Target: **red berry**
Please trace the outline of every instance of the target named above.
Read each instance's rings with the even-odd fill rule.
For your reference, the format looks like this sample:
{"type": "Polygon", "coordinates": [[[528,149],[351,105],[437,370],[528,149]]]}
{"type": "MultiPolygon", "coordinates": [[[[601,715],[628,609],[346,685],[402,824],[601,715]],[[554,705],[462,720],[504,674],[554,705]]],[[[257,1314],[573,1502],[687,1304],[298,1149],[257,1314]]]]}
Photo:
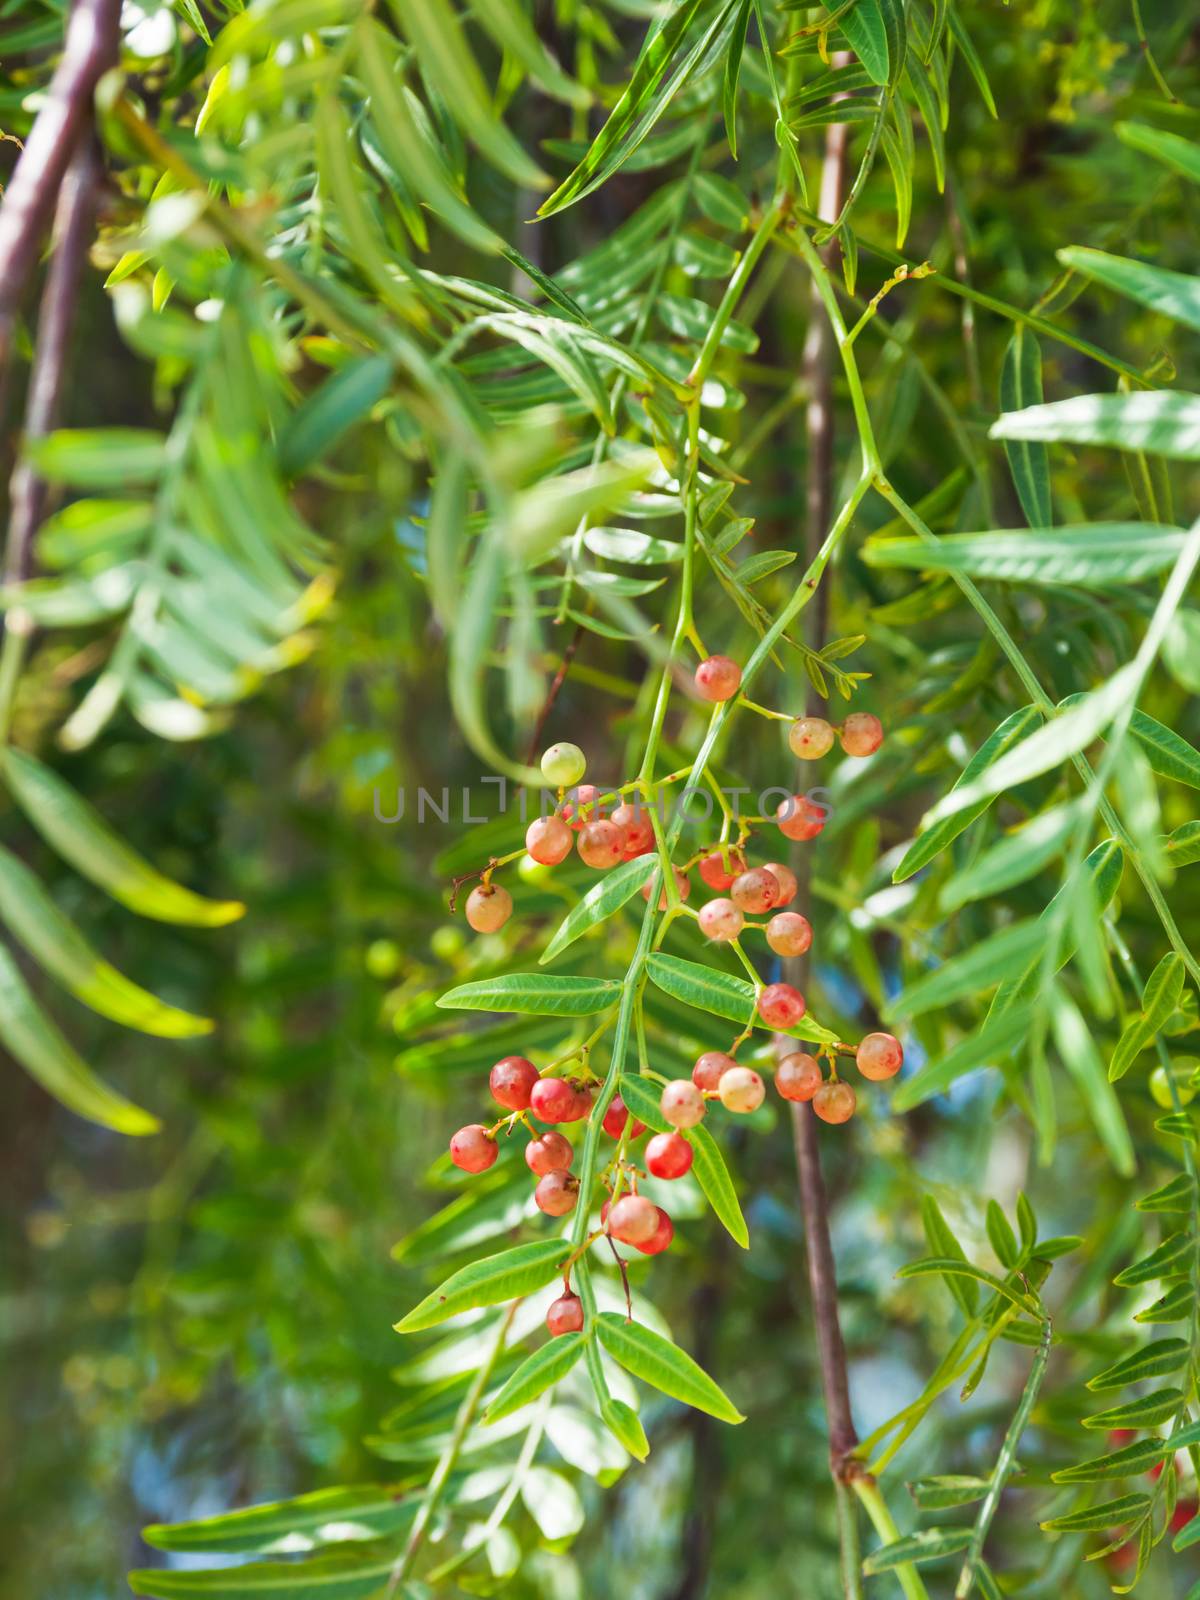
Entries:
{"type": "Polygon", "coordinates": [[[655,1233],[646,1241],[635,1246],[640,1253],[654,1255],[661,1253],[668,1248],[674,1238],[674,1228],[670,1217],[662,1207],[656,1207],[658,1223],[655,1233]]]}
{"type": "Polygon", "coordinates": [[[476,932],[485,933],[496,931],[506,923],[511,915],[513,907],[512,899],[507,890],[498,885],[492,884],[486,888],[482,885],[476,886],[471,892],[466,902],[465,913],[469,926],[476,932]]]}
{"type": "MultiPolygon", "coordinates": [[[[629,1112],[621,1097],[617,1094],[611,1101],[603,1119],[602,1126],[609,1135],[618,1139],[624,1131],[629,1120],[629,1112]]],[[[646,1125],[634,1118],[630,1131],[630,1139],[638,1139],[646,1130],[646,1125]]]]}
{"type": "Polygon", "coordinates": [[[539,1179],[534,1192],[535,1204],[546,1214],[557,1217],[570,1213],[575,1207],[578,1195],[578,1180],[567,1172],[560,1170],[554,1170],[539,1179]]]}
{"type": "Polygon", "coordinates": [[[554,1301],[547,1310],[546,1325],[551,1335],[556,1336],[581,1331],[584,1324],[584,1316],[582,1303],[579,1297],[568,1290],[564,1295],[554,1301]]]}
{"type": "Polygon", "coordinates": [[[804,1016],[807,1005],[802,994],[789,983],[775,983],[761,990],[758,997],[758,1011],[761,1018],[768,1026],[781,1029],[787,1029],[796,1026],[804,1016]]]}
{"type": "Polygon", "coordinates": [[[842,747],[848,756],[865,757],[875,752],[883,742],[884,734],[881,722],[874,715],[867,713],[853,713],[845,718],[840,735],[842,747]]]}
{"type": "Polygon", "coordinates": [[[712,702],[724,702],[734,697],[740,688],[742,675],[740,665],[724,655],[715,655],[707,658],[698,665],[695,674],[696,688],[701,697],[712,702]]]}
{"type": "Polygon", "coordinates": [[[779,882],[769,870],[758,866],[743,873],[731,885],[729,897],[737,908],[744,913],[761,914],[774,906],[780,891],[779,882]]]}
{"type": "Polygon", "coordinates": [[[794,957],[804,954],[810,947],[812,940],[812,929],[806,918],[799,913],[781,912],[771,918],[766,927],[766,940],[772,951],[783,957],[794,957]]]}
{"type": "Polygon", "coordinates": [[[600,798],[602,792],[593,784],[580,784],[569,791],[570,798],[560,807],[560,815],[573,831],[578,832],[589,822],[603,818],[606,813],[606,806],[600,798]]]}
{"type": "Polygon", "coordinates": [[[820,1119],[832,1124],[840,1124],[849,1120],[856,1108],[856,1096],[852,1087],[843,1081],[824,1083],[816,1092],[812,1101],[813,1110],[820,1119]]]}
{"type": "Polygon", "coordinates": [[[608,1231],[615,1238],[625,1243],[636,1245],[647,1243],[655,1234],[659,1226],[658,1209],[648,1198],[635,1195],[625,1195],[613,1204],[607,1218],[608,1231]]]}
{"type": "Polygon", "coordinates": [[[789,731],[789,745],[793,753],[800,759],[815,760],[825,755],[832,747],[834,740],[834,729],[825,719],[816,717],[804,717],[794,722],[789,731]]]}
{"type": "Polygon", "coordinates": [[[783,1058],[778,1065],[775,1082],[777,1090],[784,1099],[797,1102],[810,1102],[822,1083],[822,1072],[818,1061],[808,1053],[796,1052],[783,1058]]]}
{"type": "Polygon", "coordinates": [[[660,1102],[662,1116],[674,1127],[685,1128],[695,1126],[704,1118],[705,1104],[702,1093],[690,1079],[681,1079],[669,1082],[663,1089],[660,1102]]]}
{"type": "Polygon", "coordinates": [[[730,899],[718,898],[709,901],[699,911],[698,922],[701,932],[708,938],[716,942],[726,942],[737,938],[744,925],[744,914],[730,899]]]}
{"type": "Polygon", "coordinates": [[[449,1151],[452,1162],[465,1172],[478,1173],[488,1169],[498,1158],[497,1142],[482,1125],[475,1124],[462,1127],[451,1138],[449,1151]]]}
{"type": "Polygon", "coordinates": [[[645,1157],[646,1168],[653,1177],[664,1179],[676,1179],[684,1175],[693,1164],[693,1151],[689,1142],[678,1133],[656,1134],[646,1146],[645,1157]]]}
{"type": "Polygon", "coordinates": [[[577,843],[578,853],[587,866],[597,870],[609,869],[623,860],[625,841],[625,830],[610,820],[598,820],[586,824],[579,833],[577,843]]]}
{"type": "Polygon", "coordinates": [[[877,1032],[866,1036],[859,1045],[856,1052],[856,1065],[865,1078],[875,1081],[882,1081],[894,1076],[901,1068],[903,1061],[903,1050],[901,1044],[893,1035],[877,1032]]]}
{"type": "Polygon", "coordinates": [[[592,1085],[583,1086],[573,1085],[574,1100],[570,1115],[563,1120],[572,1122],[582,1120],[589,1115],[596,1096],[596,1088],[592,1085]]]}
{"type": "Polygon", "coordinates": [[[733,1057],[721,1052],[712,1051],[703,1053],[697,1060],[692,1070],[692,1081],[701,1091],[716,1091],[723,1073],[738,1064],[733,1057]]]}
{"type": "Polygon", "coordinates": [[[772,874],[779,886],[779,892],[774,903],[776,908],[790,904],[798,892],[798,883],[795,875],[787,865],[772,862],[765,864],[765,870],[772,874]]]}
{"type": "Polygon", "coordinates": [[[552,815],[534,819],[529,825],[525,837],[526,851],[536,861],[545,865],[556,865],[562,862],[570,852],[572,844],[571,830],[559,815],[552,815]]]}
{"type": "Polygon", "coordinates": [[[539,1079],[531,1090],[530,1108],[540,1120],[553,1124],[576,1120],[576,1091],[566,1079],[550,1077],[539,1079]]]}
{"type": "MultiPolygon", "coordinates": [[[[686,902],[690,894],[690,881],[686,873],[678,868],[672,868],[675,878],[676,887],[680,901],[686,902]]],[[[643,886],[641,893],[644,900],[649,901],[651,888],[655,869],[651,868],[647,881],[643,886]]],[[[666,911],[668,904],[667,894],[665,884],[660,891],[658,902],[658,911],[666,911]]]]}
{"type": "Polygon", "coordinates": [[[736,1066],[724,1073],[719,1084],[719,1093],[722,1104],[731,1112],[741,1114],[752,1112],[761,1105],[765,1096],[765,1087],[759,1074],[751,1068],[736,1066]]]}
{"type": "Polygon", "coordinates": [[[489,1075],[489,1086],[494,1099],[500,1104],[511,1110],[529,1109],[533,1086],[539,1081],[536,1067],[528,1059],[517,1056],[508,1056],[495,1063],[489,1075]]]}
{"type": "Polygon", "coordinates": [[[525,1160],[531,1171],[540,1178],[553,1171],[566,1171],[573,1161],[574,1148],[564,1136],[552,1129],[527,1143],[525,1150],[525,1160]]]}
{"type": "Polygon", "coordinates": [[[823,807],[808,800],[805,796],[797,795],[782,801],[776,812],[777,823],[784,836],[793,841],[809,840],[821,832],[825,824],[826,812],[823,807]]]}
{"type": "Polygon", "coordinates": [[[610,820],[618,826],[623,828],[625,833],[624,858],[630,859],[647,853],[655,848],[655,837],[650,814],[645,808],[632,804],[624,803],[615,809],[610,820]]]}
{"type": "Polygon", "coordinates": [[[728,867],[720,851],[715,851],[701,859],[698,865],[699,874],[703,882],[712,889],[719,892],[728,890],[736,878],[747,869],[745,857],[740,850],[729,849],[727,853],[728,867]]]}

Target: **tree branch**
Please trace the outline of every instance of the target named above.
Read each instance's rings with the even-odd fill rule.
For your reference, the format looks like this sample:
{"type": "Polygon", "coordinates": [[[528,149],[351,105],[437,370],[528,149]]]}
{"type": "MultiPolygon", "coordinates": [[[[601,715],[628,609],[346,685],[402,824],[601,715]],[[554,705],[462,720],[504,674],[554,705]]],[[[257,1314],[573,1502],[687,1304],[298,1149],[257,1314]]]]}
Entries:
{"type": "Polygon", "coordinates": [[[44,104],[25,143],[0,206],[0,390],[7,374],[16,317],[67,169],[78,146],[82,129],[90,112],[97,80],[117,59],[120,0],[75,0],[68,24],[63,55],[53,75],[44,104]]]}

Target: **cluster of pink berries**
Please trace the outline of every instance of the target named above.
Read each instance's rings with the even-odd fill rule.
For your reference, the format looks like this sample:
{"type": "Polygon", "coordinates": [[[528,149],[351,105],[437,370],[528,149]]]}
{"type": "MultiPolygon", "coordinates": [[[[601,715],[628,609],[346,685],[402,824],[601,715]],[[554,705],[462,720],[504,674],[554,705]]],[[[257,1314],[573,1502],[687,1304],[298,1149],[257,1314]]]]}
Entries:
{"type": "MultiPolygon", "coordinates": [[[[525,851],[539,865],[554,866],[564,861],[574,847],[583,863],[595,870],[606,870],[655,850],[655,830],[649,809],[635,802],[622,800],[607,814],[605,801],[619,797],[582,782],[587,760],[577,745],[562,742],[549,747],[540,760],[546,782],[560,791],[555,812],[532,820],[526,832],[525,851]]],[[[773,863],[748,870],[739,849],[726,847],[699,860],[700,877],[711,888],[730,893],[705,905],[699,913],[700,930],[711,939],[725,942],[740,935],[746,914],[759,914],[789,903],[796,893],[795,878],[786,867],[773,863]]],[[[789,729],[789,746],[800,759],[815,760],[825,755],[838,737],[846,754],[865,758],[880,747],[884,732],[878,718],[868,713],[849,714],[839,729],[819,717],[799,717],[789,729]]],[[[514,908],[510,893],[493,880],[494,862],[466,900],[466,918],[475,932],[495,932],[507,922],[514,908]]],[[[791,841],[809,841],[824,829],[826,810],[799,793],[782,801],[774,816],[782,836],[791,841]]],[[[701,697],[714,702],[729,700],[740,690],[741,668],[727,656],[710,656],[700,663],[694,678],[701,697]]],[[[768,944],[780,955],[803,954],[811,934],[803,917],[774,918],[767,930],[768,944]]],[[[679,899],[687,900],[691,888],[686,869],[673,868],[679,899]]],[[[665,911],[668,903],[665,886],[658,905],[665,911]]],[[[649,880],[642,893],[649,899],[649,880]]]]}

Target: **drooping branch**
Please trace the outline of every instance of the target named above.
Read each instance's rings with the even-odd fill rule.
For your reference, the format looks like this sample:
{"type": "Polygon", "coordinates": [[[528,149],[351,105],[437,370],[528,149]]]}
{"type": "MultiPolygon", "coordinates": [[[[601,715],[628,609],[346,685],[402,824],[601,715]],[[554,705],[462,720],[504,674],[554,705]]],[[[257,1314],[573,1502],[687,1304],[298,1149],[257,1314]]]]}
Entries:
{"type": "Polygon", "coordinates": [[[93,94],[101,75],[116,62],[121,0],[75,0],[68,23],[63,54],[0,204],[0,393],[7,373],[16,318],[67,171],[90,116],[93,94]]]}

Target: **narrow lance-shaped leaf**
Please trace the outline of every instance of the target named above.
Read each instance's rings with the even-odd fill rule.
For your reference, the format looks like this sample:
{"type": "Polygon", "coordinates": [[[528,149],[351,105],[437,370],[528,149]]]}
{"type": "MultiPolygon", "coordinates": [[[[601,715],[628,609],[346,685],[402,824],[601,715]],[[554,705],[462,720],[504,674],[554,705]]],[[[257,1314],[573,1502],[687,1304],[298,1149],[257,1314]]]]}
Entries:
{"type": "Polygon", "coordinates": [[[739,1423],[745,1419],[715,1382],[680,1348],[642,1324],[628,1321],[616,1313],[604,1312],[597,1318],[596,1331],[601,1343],[613,1358],[635,1376],[666,1394],[726,1422],[739,1423]]]}
{"type": "Polygon", "coordinates": [[[525,1406],[563,1379],[571,1370],[583,1354],[585,1339],[581,1332],[557,1335],[521,1363],[486,1409],[485,1422],[493,1423],[525,1406]]]}
{"type": "MultiPolygon", "coordinates": [[[[1008,441],[1004,447],[1022,508],[1031,527],[1039,529],[1049,528],[1053,519],[1048,454],[1041,441],[1008,441]]],[[[1015,412],[1043,403],[1041,350],[1035,335],[1023,325],[1018,324],[1006,350],[1000,381],[1000,405],[1003,412],[1015,412]]]]}
{"type": "Polygon", "coordinates": [[[992,427],[989,436],[1003,440],[1040,440],[1102,446],[1186,460],[1200,460],[1200,396],[1176,391],[1141,391],[1125,393],[1084,395],[1003,415],[992,427]]]}
{"type": "Polygon", "coordinates": [[[395,1553],[389,1549],[382,1556],[376,1547],[370,1555],[335,1552],[318,1556],[304,1562],[266,1562],[214,1569],[172,1570],[136,1570],[127,1576],[133,1593],[163,1600],[201,1600],[256,1600],[285,1595],[291,1600],[364,1600],[383,1591],[395,1565],[395,1553]]]}
{"type": "Polygon", "coordinates": [[[560,924],[540,959],[543,964],[550,961],[591,928],[606,920],[631,899],[646,882],[653,870],[653,860],[649,857],[638,857],[616,867],[591,888],[560,924]]]}
{"type": "Polygon", "coordinates": [[[496,1304],[533,1293],[552,1281],[572,1251],[569,1243],[563,1240],[538,1240],[469,1264],[454,1273],[395,1325],[397,1331],[407,1333],[423,1331],[463,1311],[496,1304]]]}
{"type": "Polygon", "coordinates": [[[749,1248],[749,1232],[729,1172],[718,1144],[701,1124],[687,1131],[686,1136],[693,1150],[692,1174],[719,1219],[736,1242],[744,1248],[749,1248]]]}
{"type": "Polygon", "coordinates": [[[141,1537],[154,1548],[176,1552],[249,1554],[294,1553],[327,1545],[375,1539],[406,1525],[416,1513],[416,1497],[403,1498],[385,1486],[365,1485],[324,1489],[290,1499],[258,1505],[194,1521],[144,1527],[141,1537]]]}
{"type": "Polygon", "coordinates": [[[623,986],[616,980],[533,973],[516,973],[470,982],[447,991],[436,1002],[442,1008],[566,1016],[592,1015],[619,1001],[623,986]]]}

